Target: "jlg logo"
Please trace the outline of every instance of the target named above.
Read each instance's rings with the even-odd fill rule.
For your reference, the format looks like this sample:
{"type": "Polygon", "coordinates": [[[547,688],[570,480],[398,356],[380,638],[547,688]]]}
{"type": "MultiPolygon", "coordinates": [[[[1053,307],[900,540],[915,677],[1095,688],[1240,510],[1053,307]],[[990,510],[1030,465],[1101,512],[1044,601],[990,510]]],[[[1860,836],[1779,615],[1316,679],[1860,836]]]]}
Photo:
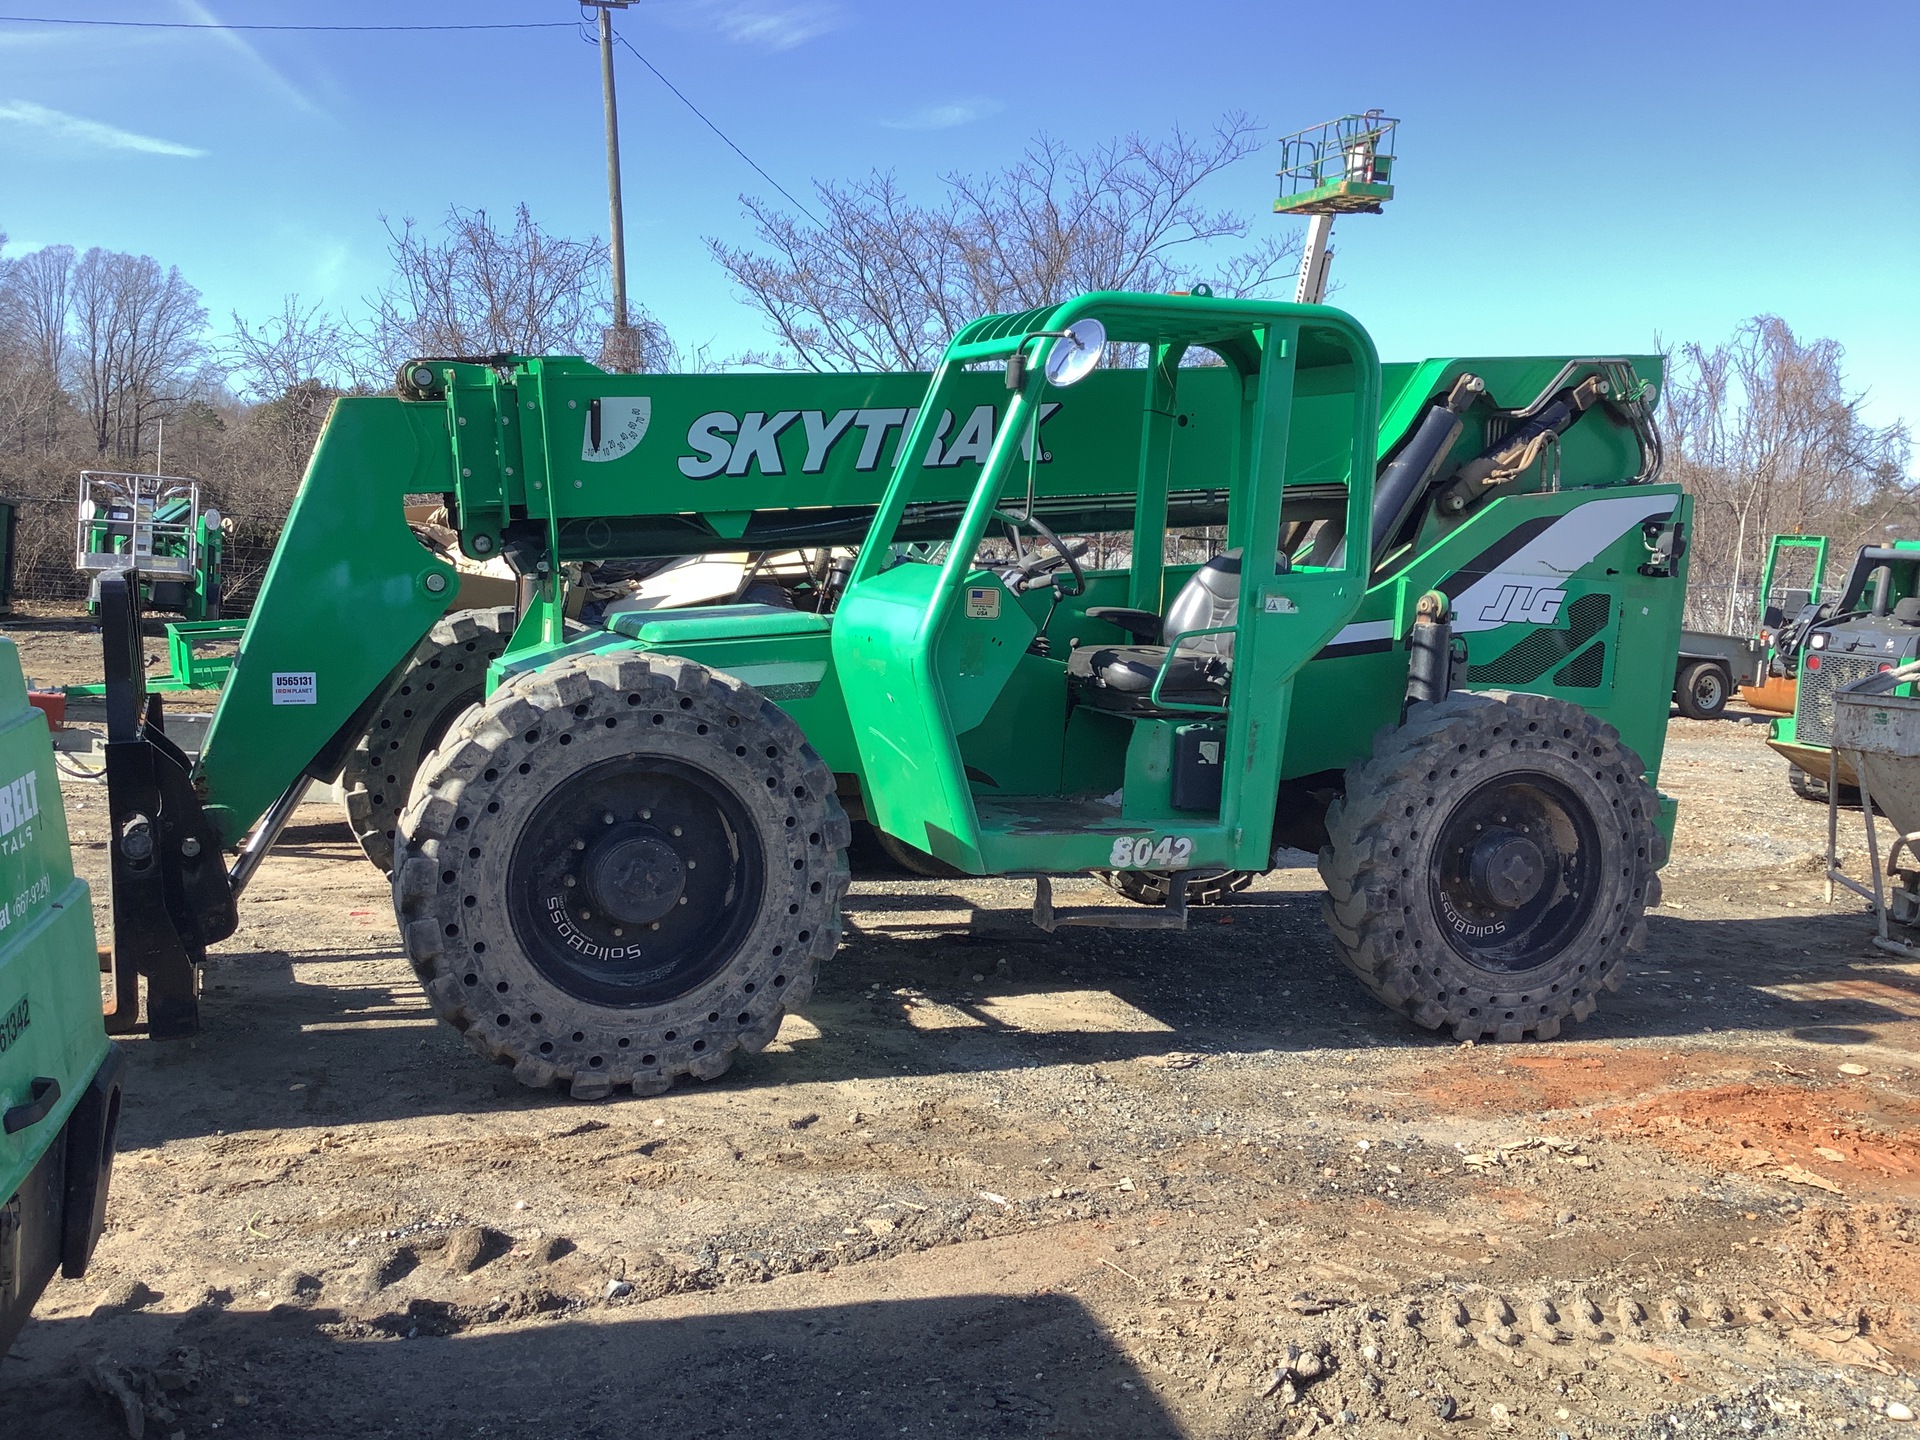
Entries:
{"type": "Polygon", "coordinates": [[[1524,623],[1545,625],[1555,623],[1566,592],[1561,588],[1512,584],[1502,586],[1496,598],[1480,612],[1479,619],[1489,624],[1524,623]]]}

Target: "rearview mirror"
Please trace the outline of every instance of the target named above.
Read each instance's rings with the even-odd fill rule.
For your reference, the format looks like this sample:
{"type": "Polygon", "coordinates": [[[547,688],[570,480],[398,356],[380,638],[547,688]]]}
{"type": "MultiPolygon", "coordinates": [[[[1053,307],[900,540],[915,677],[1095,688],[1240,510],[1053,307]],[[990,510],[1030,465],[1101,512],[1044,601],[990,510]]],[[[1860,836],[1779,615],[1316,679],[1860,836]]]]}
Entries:
{"type": "Polygon", "coordinates": [[[1045,378],[1056,387],[1064,388],[1077,383],[1098,366],[1106,341],[1104,325],[1096,319],[1086,318],[1070,324],[1049,350],[1044,366],[1045,378]]]}

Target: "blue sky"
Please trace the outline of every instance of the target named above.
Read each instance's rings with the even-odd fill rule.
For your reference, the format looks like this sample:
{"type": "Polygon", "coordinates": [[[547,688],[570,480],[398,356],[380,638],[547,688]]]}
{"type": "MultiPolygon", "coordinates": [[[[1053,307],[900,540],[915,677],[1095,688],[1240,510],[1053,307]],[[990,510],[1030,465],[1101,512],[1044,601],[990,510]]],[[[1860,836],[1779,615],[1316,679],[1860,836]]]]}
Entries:
{"type": "MultiPolygon", "coordinates": [[[[868,0],[683,0],[628,9],[617,26],[789,190],[882,167],[931,197],[943,172],[1001,164],[1042,127],[1074,146],[1249,110],[1275,134],[1368,105],[1403,117],[1398,196],[1385,215],[1340,222],[1334,298],[1367,323],[1388,355],[1637,350],[1667,340],[1723,338],[1743,316],[1772,310],[1805,335],[1840,339],[1875,420],[1920,419],[1920,161],[1920,6],[1907,1],[1524,4],[1377,4],[1340,10],[1296,3],[884,4],[868,0]]],[[[401,35],[77,30],[0,22],[0,225],[18,251],[48,241],[143,251],[183,269],[215,315],[268,313],[288,291],[349,308],[378,286],[385,268],[381,215],[435,218],[450,203],[508,208],[523,198],[550,229],[603,235],[606,221],[597,56],[572,30],[401,35]]],[[[624,52],[619,60],[632,288],[681,341],[732,354],[766,338],[704,251],[702,237],[747,238],[737,195],[769,188],[624,52]]],[[[262,23],[573,19],[569,0],[477,0],[419,11],[359,0],[0,1],[5,13],[262,23]]],[[[1274,227],[1271,150],[1216,178],[1208,198],[1274,227]]]]}

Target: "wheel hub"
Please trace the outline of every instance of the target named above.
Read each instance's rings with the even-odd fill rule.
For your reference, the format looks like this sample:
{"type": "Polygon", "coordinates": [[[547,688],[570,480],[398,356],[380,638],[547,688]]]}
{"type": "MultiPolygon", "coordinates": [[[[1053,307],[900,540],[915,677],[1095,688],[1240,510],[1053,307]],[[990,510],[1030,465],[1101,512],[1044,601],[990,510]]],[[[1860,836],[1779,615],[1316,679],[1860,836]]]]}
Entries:
{"type": "Polygon", "coordinates": [[[525,820],[508,862],[507,893],[512,923],[533,964],[565,992],[594,1003],[626,1007],[658,1004],[688,993],[720,970],[752,929],[766,886],[765,850],[750,814],[728,785],[705,769],[665,757],[630,754],[589,765],[560,781],[525,820]]]}
{"type": "Polygon", "coordinates": [[[1562,780],[1539,772],[1514,771],[1479,785],[1454,801],[1440,819],[1429,886],[1437,916],[1452,948],[1472,965],[1498,974],[1530,971],[1558,954],[1580,934],[1601,887],[1599,832],[1586,801],[1562,780]]]}
{"type": "Polygon", "coordinates": [[[1474,847],[1468,870],[1471,885],[1476,897],[1489,906],[1504,910],[1516,910],[1536,898],[1546,880],[1546,865],[1539,849],[1527,836],[1508,830],[1496,830],[1484,836],[1474,847]]]}
{"type": "Polygon", "coordinates": [[[593,847],[583,868],[588,892],[601,912],[631,925],[649,924],[669,912],[677,903],[686,887],[687,871],[680,855],[665,839],[650,831],[608,836],[593,847]]]}

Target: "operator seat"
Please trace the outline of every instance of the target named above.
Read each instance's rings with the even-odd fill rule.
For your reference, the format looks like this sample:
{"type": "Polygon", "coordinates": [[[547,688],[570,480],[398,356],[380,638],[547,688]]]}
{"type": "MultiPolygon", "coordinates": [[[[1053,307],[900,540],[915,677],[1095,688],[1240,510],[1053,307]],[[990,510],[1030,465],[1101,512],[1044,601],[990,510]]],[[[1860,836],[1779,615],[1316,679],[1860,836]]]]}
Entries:
{"type": "MultiPolygon", "coordinates": [[[[1199,568],[1177,594],[1163,616],[1124,607],[1091,607],[1087,616],[1118,626],[1145,643],[1075,646],[1066,671],[1076,698],[1097,708],[1132,713],[1156,713],[1150,693],[1170,649],[1168,642],[1188,633],[1237,623],[1241,584],[1241,551],[1235,548],[1214,556],[1199,568]]],[[[1160,693],[1163,700],[1220,705],[1230,682],[1234,636],[1230,631],[1193,637],[1180,643],[1160,693]]]]}

